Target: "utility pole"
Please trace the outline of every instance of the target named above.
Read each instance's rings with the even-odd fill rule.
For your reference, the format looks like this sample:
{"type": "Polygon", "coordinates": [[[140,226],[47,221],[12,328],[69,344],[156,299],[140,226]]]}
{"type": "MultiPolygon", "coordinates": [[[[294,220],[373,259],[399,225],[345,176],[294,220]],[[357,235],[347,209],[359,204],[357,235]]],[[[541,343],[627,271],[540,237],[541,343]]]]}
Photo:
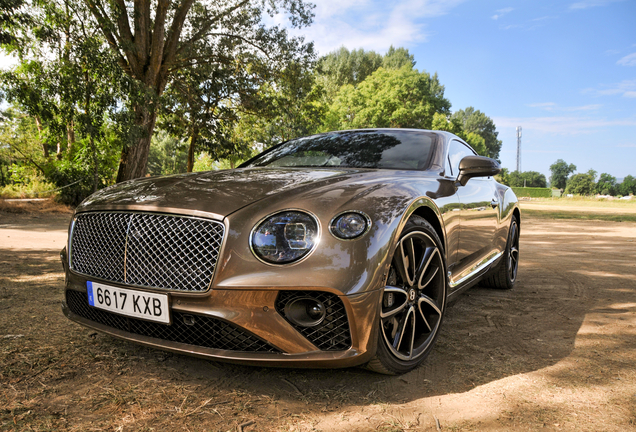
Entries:
{"type": "Polygon", "coordinates": [[[519,125],[516,129],[517,143],[517,164],[516,168],[518,173],[521,173],[521,147],[522,127],[520,126],[519,125]]]}

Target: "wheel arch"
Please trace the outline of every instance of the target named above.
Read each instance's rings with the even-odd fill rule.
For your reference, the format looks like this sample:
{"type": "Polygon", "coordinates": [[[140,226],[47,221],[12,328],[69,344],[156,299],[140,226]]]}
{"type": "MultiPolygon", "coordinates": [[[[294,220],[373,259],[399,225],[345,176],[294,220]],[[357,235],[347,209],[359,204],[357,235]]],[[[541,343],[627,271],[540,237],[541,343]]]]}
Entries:
{"type": "Polygon", "coordinates": [[[446,249],[446,242],[444,230],[441,223],[437,213],[430,207],[426,205],[421,206],[416,208],[409,216],[413,215],[417,215],[423,218],[432,225],[441,241],[445,253],[446,249]]]}
{"type": "Polygon", "coordinates": [[[515,207],[513,211],[513,216],[515,216],[517,221],[517,224],[520,231],[521,221],[521,217],[520,211],[518,207],[515,207]]]}

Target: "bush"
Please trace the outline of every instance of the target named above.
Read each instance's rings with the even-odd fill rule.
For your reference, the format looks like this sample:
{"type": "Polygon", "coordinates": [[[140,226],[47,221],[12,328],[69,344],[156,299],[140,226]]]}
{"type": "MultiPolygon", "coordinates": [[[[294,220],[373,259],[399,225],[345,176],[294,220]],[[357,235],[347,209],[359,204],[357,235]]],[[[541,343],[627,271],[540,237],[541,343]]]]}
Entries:
{"type": "Polygon", "coordinates": [[[525,187],[527,188],[521,187],[512,187],[513,192],[519,197],[545,198],[549,198],[552,197],[552,190],[549,188],[535,188],[525,187]]]}

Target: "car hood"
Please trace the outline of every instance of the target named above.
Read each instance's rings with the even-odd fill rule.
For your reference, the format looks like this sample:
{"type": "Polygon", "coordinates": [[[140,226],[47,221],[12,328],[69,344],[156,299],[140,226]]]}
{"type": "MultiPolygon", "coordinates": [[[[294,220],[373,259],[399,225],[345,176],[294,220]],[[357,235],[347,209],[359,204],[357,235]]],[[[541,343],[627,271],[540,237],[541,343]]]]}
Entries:
{"type": "Polygon", "coordinates": [[[345,181],[361,170],[349,169],[338,169],[250,168],[242,169],[183,174],[168,176],[144,178],[121,183],[99,191],[88,198],[77,208],[77,212],[95,210],[130,210],[180,212],[188,214],[222,218],[247,205],[271,196],[310,185],[317,188],[325,185],[345,181]]]}

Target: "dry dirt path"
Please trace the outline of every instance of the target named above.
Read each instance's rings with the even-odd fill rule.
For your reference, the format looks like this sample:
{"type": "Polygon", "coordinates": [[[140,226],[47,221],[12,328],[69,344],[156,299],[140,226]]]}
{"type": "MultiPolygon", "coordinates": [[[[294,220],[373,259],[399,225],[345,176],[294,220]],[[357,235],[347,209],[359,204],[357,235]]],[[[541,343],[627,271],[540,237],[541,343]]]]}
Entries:
{"type": "Polygon", "coordinates": [[[448,310],[438,344],[424,366],[402,377],[387,377],[360,370],[286,370],[235,366],[166,353],[138,346],[87,330],[65,319],[60,311],[63,277],[58,253],[65,240],[68,215],[17,216],[0,213],[0,430],[88,430],[231,431],[242,430],[323,431],[438,431],[477,431],[542,430],[593,431],[636,431],[636,223],[528,220],[522,220],[521,261],[518,286],[510,293],[476,288],[465,294],[448,310]]]}

